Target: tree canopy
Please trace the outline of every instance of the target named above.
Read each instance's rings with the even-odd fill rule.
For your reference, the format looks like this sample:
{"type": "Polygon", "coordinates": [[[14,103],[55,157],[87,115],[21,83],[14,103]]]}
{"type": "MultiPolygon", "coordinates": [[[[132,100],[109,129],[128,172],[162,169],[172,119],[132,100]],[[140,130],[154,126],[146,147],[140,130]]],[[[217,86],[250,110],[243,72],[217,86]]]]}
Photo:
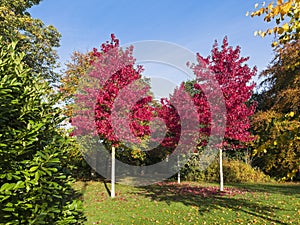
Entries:
{"type": "Polygon", "coordinates": [[[0,33],[5,44],[13,41],[17,41],[18,48],[25,53],[23,61],[32,69],[32,74],[34,75],[39,73],[43,75],[44,78],[53,82],[57,82],[59,75],[54,70],[57,65],[57,60],[56,47],[59,47],[59,41],[61,36],[54,26],[50,25],[46,25],[39,19],[32,18],[28,11],[29,8],[40,3],[40,0],[29,0],[23,1],[5,0],[1,0],[0,7],[0,33]]]}

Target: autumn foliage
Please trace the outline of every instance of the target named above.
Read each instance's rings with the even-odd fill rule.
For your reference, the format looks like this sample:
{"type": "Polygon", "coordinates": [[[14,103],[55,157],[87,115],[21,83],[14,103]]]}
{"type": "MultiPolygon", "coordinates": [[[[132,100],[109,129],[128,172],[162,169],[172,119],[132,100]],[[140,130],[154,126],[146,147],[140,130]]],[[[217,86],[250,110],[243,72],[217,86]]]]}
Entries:
{"type": "Polygon", "coordinates": [[[258,110],[253,118],[252,123],[254,131],[258,138],[254,143],[254,149],[253,153],[255,156],[254,165],[261,167],[267,173],[279,179],[288,180],[295,179],[300,172],[300,145],[299,128],[300,130],[299,113],[300,102],[299,95],[299,84],[300,79],[299,66],[299,51],[300,41],[285,44],[283,48],[276,52],[276,56],[272,63],[260,76],[265,78],[261,85],[263,91],[255,96],[259,104],[258,110]]]}
{"type": "MultiPolygon", "coordinates": [[[[257,31],[254,33],[263,37],[274,34],[278,40],[273,42],[271,45],[276,46],[279,44],[285,44],[300,39],[300,33],[299,12],[300,4],[299,0],[276,0],[278,1],[273,1],[268,4],[264,3],[255,11],[251,13],[251,17],[259,16],[264,15],[264,21],[269,22],[273,21],[277,24],[275,26],[264,31],[257,31]]],[[[259,3],[255,4],[255,8],[259,7],[259,3]]]]}
{"type": "MultiPolygon", "coordinates": [[[[255,110],[255,103],[248,103],[255,85],[248,83],[256,72],[255,67],[252,71],[245,63],[249,59],[240,57],[240,47],[234,49],[228,45],[227,38],[224,39],[220,51],[217,42],[213,48],[211,57],[205,58],[198,54],[198,65],[190,65],[197,78],[194,82],[193,87],[195,94],[187,92],[184,83],[174,90],[169,99],[165,98],[158,101],[153,100],[150,90],[150,86],[142,79],[143,66],[135,66],[135,60],[132,54],[133,47],[122,49],[119,45],[119,40],[112,34],[111,41],[102,44],[100,50],[95,49],[89,55],[90,68],[83,67],[87,73],[83,74],[83,78],[79,85],[81,91],[74,96],[79,103],[71,122],[76,128],[73,134],[80,135],[84,132],[97,134],[106,146],[115,146],[123,148],[142,143],[144,149],[151,148],[155,142],[157,147],[151,152],[164,157],[176,149],[180,153],[196,152],[199,146],[205,147],[211,138],[217,144],[209,147],[228,149],[238,148],[244,143],[254,139],[249,132],[250,123],[249,118],[255,110]],[[222,140],[224,134],[226,139],[222,140]]],[[[140,155],[144,157],[146,153],[139,149],[140,155]]],[[[155,157],[148,151],[147,156],[155,157]]]]}
{"type": "Polygon", "coordinates": [[[243,143],[253,140],[253,137],[249,131],[250,125],[249,117],[254,113],[256,106],[256,102],[249,102],[255,86],[255,84],[251,83],[251,79],[256,73],[256,68],[251,69],[245,62],[249,59],[240,56],[240,46],[234,48],[228,45],[228,41],[225,37],[220,50],[216,41],[215,46],[214,44],[210,57],[205,58],[197,54],[198,64],[192,66],[192,67],[197,78],[196,81],[198,82],[194,84],[194,90],[196,93],[193,98],[196,106],[198,107],[198,113],[200,124],[206,124],[200,129],[209,136],[209,131],[211,127],[211,112],[219,116],[219,120],[215,120],[221,124],[215,124],[220,127],[225,126],[220,121],[222,115],[226,116],[224,140],[221,147],[232,149],[233,148],[238,147],[243,143]],[[205,84],[213,85],[207,81],[210,79],[216,79],[224,97],[225,108],[221,108],[221,99],[214,99],[214,96],[218,96],[216,92],[217,88],[212,86],[209,92],[205,93],[201,90],[205,84]],[[212,98],[214,102],[220,104],[215,104],[213,109],[207,100],[212,98]],[[204,69],[203,63],[212,72],[208,73],[202,70],[204,69]]]}

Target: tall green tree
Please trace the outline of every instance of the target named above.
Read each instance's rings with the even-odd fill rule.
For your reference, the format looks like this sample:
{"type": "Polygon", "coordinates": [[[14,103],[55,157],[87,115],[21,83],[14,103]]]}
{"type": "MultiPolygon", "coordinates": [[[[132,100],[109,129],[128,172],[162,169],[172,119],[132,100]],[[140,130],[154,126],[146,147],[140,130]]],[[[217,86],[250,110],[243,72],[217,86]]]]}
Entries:
{"type": "Polygon", "coordinates": [[[0,40],[0,102],[1,106],[0,119],[0,222],[6,224],[81,224],[83,218],[80,210],[81,204],[71,186],[73,181],[66,169],[65,160],[68,147],[68,140],[58,126],[62,120],[61,111],[56,105],[58,96],[53,94],[53,90],[47,81],[41,76],[37,75],[33,76],[30,68],[23,61],[25,53],[19,52],[15,42],[8,45],[6,41],[0,40]]]}
{"type": "Polygon", "coordinates": [[[77,200],[77,195],[71,186],[73,180],[67,171],[66,150],[70,147],[69,139],[58,126],[63,119],[61,111],[57,106],[60,97],[55,93],[53,86],[59,79],[59,75],[53,71],[57,66],[57,58],[56,49],[59,45],[60,35],[53,26],[46,26],[41,20],[32,18],[28,12],[29,8],[40,3],[40,0],[23,0],[19,1],[7,0],[0,0],[0,101],[1,107],[0,120],[0,221],[4,224],[82,224],[83,218],[80,208],[81,202],[77,200]]]}
{"type": "Polygon", "coordinates": [[[11,0],[0,0],[0,34],[4,43],[9,43],[12,41],[18,41],[18,47],[25,55],[23,60],[32,70],[32,76],[41,73],[45,79],[47,79],[54,83],[58,81],[59,75],[53,71],[57,65],[57,60],[56,47],[59,47],[59,41],[61,36],[57,30],[51,25],[47,26],[39,19],[32,18],[28,11],[28,9],[35,5],[39,4],[42,0],[23,0],[19,1],[11,0]]]}

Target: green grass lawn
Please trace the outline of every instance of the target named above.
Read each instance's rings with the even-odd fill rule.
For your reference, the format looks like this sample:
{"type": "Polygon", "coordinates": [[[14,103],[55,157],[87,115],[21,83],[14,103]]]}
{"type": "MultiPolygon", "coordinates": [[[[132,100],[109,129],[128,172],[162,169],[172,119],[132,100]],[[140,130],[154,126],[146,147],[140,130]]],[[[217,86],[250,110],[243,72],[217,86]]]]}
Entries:
{"type": "Polygon", "coordinates": [[[185,182],[179,185],[173,182],[167,183],[162,183],[145,187],[134,187],[122,185],[116,185],[116,198],[111,200],[102,182],[77,182],[75,186],[83,195],[85,215],[87,216],[87,224],[155,224],[243,224],[300,224],[300,184],[242,184],[227,186],[224,193],[218,193],[218,184],[189,183],[185,182]]]}

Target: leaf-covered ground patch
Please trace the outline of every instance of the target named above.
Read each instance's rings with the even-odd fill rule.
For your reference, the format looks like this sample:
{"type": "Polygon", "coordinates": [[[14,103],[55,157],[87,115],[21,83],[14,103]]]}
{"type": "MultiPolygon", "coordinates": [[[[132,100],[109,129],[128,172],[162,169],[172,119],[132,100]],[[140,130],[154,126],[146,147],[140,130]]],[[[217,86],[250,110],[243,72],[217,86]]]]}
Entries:
{"type": "Polygon", "coordinates": [[[300,224],[300,184],[245,184],[233,185],[226,187],[224,192],[219,192],[217,184],[193,183],[183,182],[181,185],[174,182],[164,182],[149,186],[143,187],[135,187],[120,185],[116,185],[116,198],[111,200],[103,182],[76,182],[76,188],[82,192],[84,201],[85,213],[88,219],[87,224],[181,224],[300,224]]]}

